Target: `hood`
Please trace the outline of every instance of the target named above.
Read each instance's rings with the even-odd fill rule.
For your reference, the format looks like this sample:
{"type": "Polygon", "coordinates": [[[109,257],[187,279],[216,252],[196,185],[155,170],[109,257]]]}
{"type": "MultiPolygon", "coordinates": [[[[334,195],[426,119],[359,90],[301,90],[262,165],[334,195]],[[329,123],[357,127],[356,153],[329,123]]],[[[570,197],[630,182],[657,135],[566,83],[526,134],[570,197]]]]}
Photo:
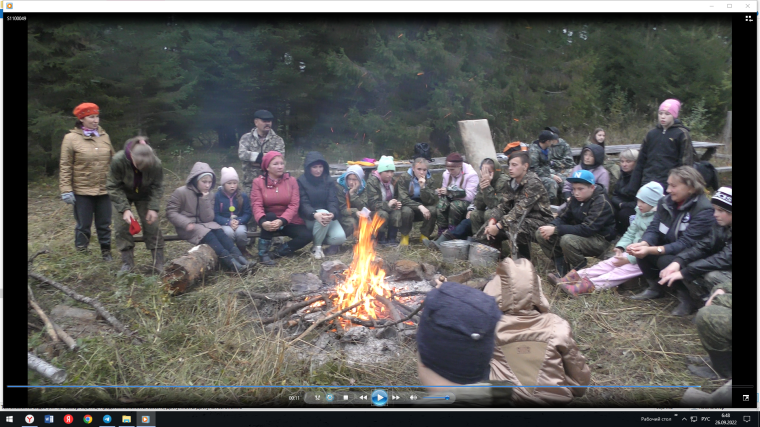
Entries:
{"type": "Polygon", "coordinates": [[[541,282],[532,263],[528,260],[522,258],[515,261],[510,258],[506,258],[497,265],[497,275],[486,286],[483,292],[494,297],[502,312],[509,315],[534,315],[540,313],[548,313],[551,308],[541,289],[541,282]]]}
{"type": "Polygon", "coordinates": [[[284,158],[284,157],[280,152],[276,151],[269,151],[263,155],[261,164],[262,166],[262,170],[267,170],[268,168],[269,163],[271,162],[273,158],[279,156],[284,158]]]}
{"type": "Polygon", "coordinates": [[[490,180],[491,186],[495,186],[495,185],[502,173],[501,168],[501,166],[497,159],[490,158],[486,158],[481,162],[480,167],[482,171],[482,167],[486,160],[491,160],[494,164],[494,168],[495,168],[493,177],[491,181],[490,180]]]}
{"type": "Polygon", "coordinates": [[[364,178],[354,171],[349,170],[343,173],[337,180],[338,184],[342,187],[345,192],[348,192],[349,190],[346,183],[346,179],[348,175],[352,174],[356,176],[360,179],[360,189],[358,193],[359,195],[365,190],[366,184],[364,178]]]}
{"type": "Polygon", "coordinates": [[[196,162],[193,166],[186,180],[186,185],[192,189],[197,190],[194,185],[193,182],[196,177],[204,173],[212,173],[212,183],[211,187],[216,186],[216,176],[211,167],[206,163],[200,162],[196,162]]]}
{"type": "Polygon", "coordinates": [[[595,169],[600,166],[603,165],[605,157],[605,150],[603,146],[596,144],[587,144],[583,149],[581,153],[581,164],[584,169],[588,170],[595,169]],[[583,162],[583,156],[586,150],[591,150],[594,157],[594,165],[588,168],[584,166],[586,166],[583,162]]]}
{"type": "Polygon", "coordinates": [[[326,160],[322,154],[316,151],[311,151],[306,154],[304,162],[304,175],[311,180],[311,179],[324,180],[325,178],[329,179],[329,165],[326,160]],[[322,176],[316,178],[310,173],[309,169],[313,164],[318,162],[322,162],[324,169],[322,176]]]}

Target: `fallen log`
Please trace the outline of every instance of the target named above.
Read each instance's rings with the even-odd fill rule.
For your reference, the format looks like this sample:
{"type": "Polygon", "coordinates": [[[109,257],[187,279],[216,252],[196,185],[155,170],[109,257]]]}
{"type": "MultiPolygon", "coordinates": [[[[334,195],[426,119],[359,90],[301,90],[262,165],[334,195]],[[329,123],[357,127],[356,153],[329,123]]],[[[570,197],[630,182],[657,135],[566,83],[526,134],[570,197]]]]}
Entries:
{"type": "Polygon", "coordinates": [[[169,294],[175,296],[185,292],[191,287],[202,281],[207,273],[217,268],[218,264],[218,257],[212,248],[205,244],[201,244],[190,249],[187,254],[171,261],[164,271],[162,279],[165,288],[169,294]]]}
{"type": "Polygon", "coordinates": [[[52,286],[62,291],[72,298],[78,301],[92,306],[96,309],[97,313],[107,321],[118,331],[136,337],[135,333],[131,331],[110,313],[94,298],[86,297],[75,292],[67,286],[46,277],[29,271],[28,275],[33,278],[39,281],[52,286]]]}
{"type": "Polygon", "coordinates": [[[28,352],[28,368],[34,370],[44,377],[50,380],[54,383],[59,384],[64,382],[66,378],[66,372],[33,355],[34,354],[28,352]]]}
{"type": "Polygon", "coordinates": [[[59,342],[60,340],[52,323],[44,312],[39,305],[30,299],[29,302],[32,307],[44,323],[46,331],[53,341],[54,342],[59,342]]]}
{"type": "Polygon", "coordinates": [[[61,340],[68,346],[71,351],[78,351],[78,346],[74,340],[58,325],[51,321],[56,333],[61,340]]]}

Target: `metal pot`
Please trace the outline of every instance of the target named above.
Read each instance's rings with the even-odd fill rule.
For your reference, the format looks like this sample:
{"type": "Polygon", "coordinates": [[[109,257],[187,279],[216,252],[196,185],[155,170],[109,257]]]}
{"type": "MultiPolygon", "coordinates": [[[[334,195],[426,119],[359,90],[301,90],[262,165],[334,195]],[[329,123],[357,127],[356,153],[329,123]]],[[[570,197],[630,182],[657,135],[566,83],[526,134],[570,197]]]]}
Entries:
{"type": "Polygon", "coordinates": [[[452,240],[441,243],[439,246],[445,262],[450,262],[458,260],[467,260],[468,258],[469,246],[470,248],[469,242],[465,240],[452,240]]]}

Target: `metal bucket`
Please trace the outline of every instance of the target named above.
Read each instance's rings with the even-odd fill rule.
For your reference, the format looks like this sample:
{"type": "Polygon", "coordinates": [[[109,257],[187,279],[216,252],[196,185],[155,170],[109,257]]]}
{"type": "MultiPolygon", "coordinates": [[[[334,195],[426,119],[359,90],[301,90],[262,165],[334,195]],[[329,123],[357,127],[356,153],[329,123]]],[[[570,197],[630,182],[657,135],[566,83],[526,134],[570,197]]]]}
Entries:
{"type": "Polygon", "coordinates": [[[491,247],[477,242],[473,242],[470,244],[469,257],[469,261],[472,266],[481,267],[491,267],[495,266],[499,259],[500,254],[500,250],[491,247]]]}
{"type": "Polygon", "coordinates": [[[450,262],[458,260],[468,260],[469,242],[465,240],[450,240],[452,241],[447,241],[440,244],[440,249],[443,256],[443,260],[446,262],[450,262]]]}

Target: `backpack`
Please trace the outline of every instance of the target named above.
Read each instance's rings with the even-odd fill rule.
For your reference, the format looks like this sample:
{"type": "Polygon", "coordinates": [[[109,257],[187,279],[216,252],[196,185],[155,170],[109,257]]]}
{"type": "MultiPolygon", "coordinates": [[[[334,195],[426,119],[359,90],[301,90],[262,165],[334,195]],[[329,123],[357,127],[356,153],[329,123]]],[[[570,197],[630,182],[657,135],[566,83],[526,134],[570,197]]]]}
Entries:
{"type": "Polygon", "coordinates": [[[700,162],[695,162],[694,167],[701,174],[705,181],[707,187],[717,191],[719,187],[718,173],[714,166],[708,161],[698,161],[700,162]]]}

